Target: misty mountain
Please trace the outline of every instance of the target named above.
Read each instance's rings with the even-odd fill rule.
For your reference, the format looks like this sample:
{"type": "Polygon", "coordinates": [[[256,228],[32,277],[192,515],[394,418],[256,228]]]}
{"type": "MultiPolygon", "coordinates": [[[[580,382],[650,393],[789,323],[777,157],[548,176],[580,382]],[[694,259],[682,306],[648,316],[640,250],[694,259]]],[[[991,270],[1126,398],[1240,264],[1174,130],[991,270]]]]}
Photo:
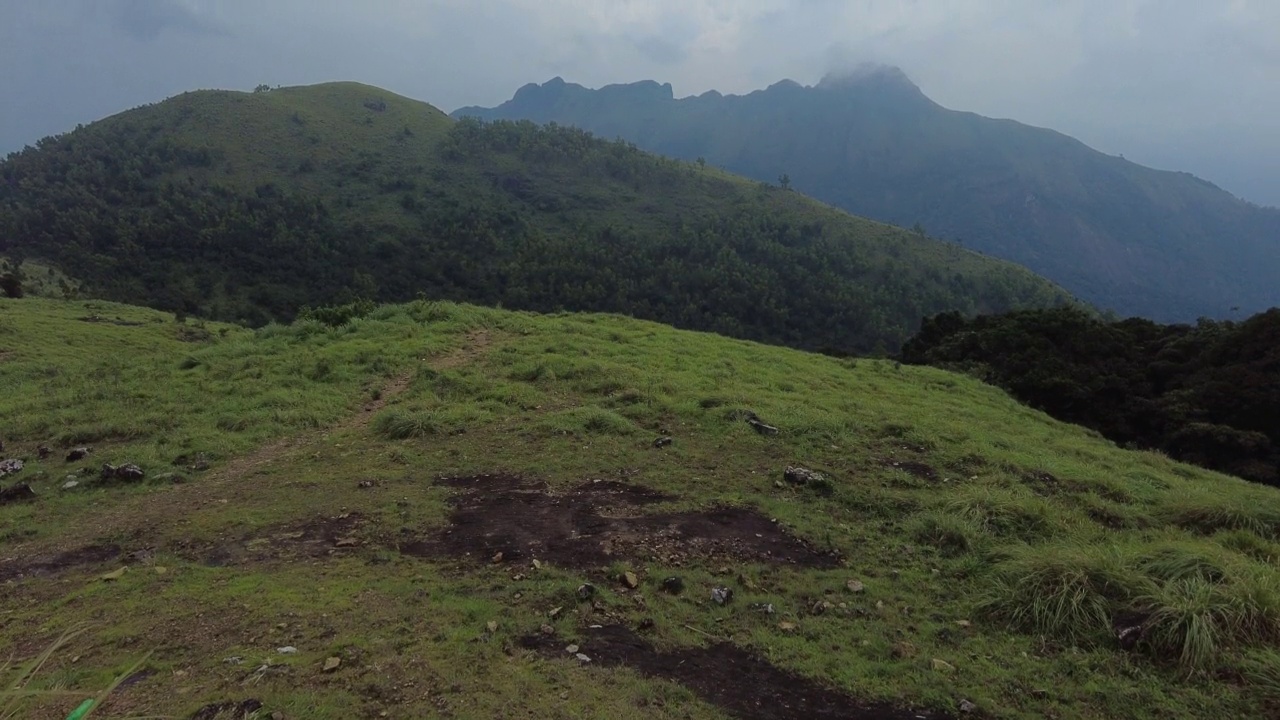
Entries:
{"type": "Polygon", "coordinates": [[[606,138],[622,137],[647,150],[679,158],[698,159],[765,182],[778,182],[784,174],[795,189],[856,214],[903,226],[918,226],[932,236],[958,241],[970,248],[1025,265],[1100,307],[1166,321],[1225,316],[1280,305],[1280,210],[1258,207],[1190,174],[1155,170],[1095,151],[1069,136],[1046,129],[947,109],[931,101],[897,68],[866,67],[844,77],[829,77],[811,88],[787,80],[741,97],[713,92],[676,100],[670,86],[648,81],[591,90],[556,78],[542,85],[529,84],[498,108],[462,108],[453,115],[574,125],[606,138]]]}
{"type": "Polygon", "coordinates": [[[630,144],[596,139],[584,131],[516,122],[455,121],[432,106],[354,82],[253,92],[199,91],[122,113],[61,136],[48,138],[0,163],[0,253],[14,261],[37,260],[64,273],[91,295],[254,325],[293,318],[301,308],[365,301],[399,301],[421,296],[541,311],[586,310],[622,313],[684,327],[797,347],[845,351],[892,351],[929,315],[948,310],[981,313],[1067,303],[1068,293],[1021,267],[837,210],[801,195],[698,165],[642,152],[630,144]]]}

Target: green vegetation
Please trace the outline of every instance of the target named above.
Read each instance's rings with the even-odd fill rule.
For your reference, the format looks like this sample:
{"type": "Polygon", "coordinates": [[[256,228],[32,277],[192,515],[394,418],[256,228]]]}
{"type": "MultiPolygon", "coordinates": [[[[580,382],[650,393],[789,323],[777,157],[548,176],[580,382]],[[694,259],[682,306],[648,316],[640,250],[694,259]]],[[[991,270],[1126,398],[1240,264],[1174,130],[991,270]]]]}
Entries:
{"type": "Polygon", "coordinates": [[[624,137],[646,150],[691,161],[700,160],[767,183],[786,178],[790,187],[850,212],[962,243],[966,247],[1023,264],[1097,307],[1169,322],[1256,312],[1279,304],[1280,257],[1274,247],[1280,232],[1280,209],[1256,207],[1188,173],[1157,171],[1095,150],[1054,131],[942,108],[928,98],[897,68],[881,68],[846,78],[830,77],[811,88],[787,80],[742,97],[712,92],[675,100],[670,86],[649,81],[592,90],[559,79],[524,87],[509,101],[496,108],[462,108],[453,114],[490,119],[522,119],[580,127],[607,138],[624,137]]]}
{"type": "MultiPolygon", "coordinates": [[[[1196,325],[1161,325],[1137,319],[1111,323],[1076,310],[1067,308],[971,319],[950,312],[925,321],[920,333],[903,347],[903,360],[965,371],[1004,388],[1019,399],[1062,420],[1093,428],[1118,443],[1160,450],[1177,459],[1271,485],[1280,485],[1280,308],[1237,322],[1202,321],[1196,325]]],[[[1271,536],[1280,528],[1280,511],[1197,495],[1170,509],[1172,522],[1206,531],[1241,528],[1271,536]]]]}
{"type": "MultiPolygon", "coordinates": [[[[27,298],[0,303],[0,407],[7,455],[29,461],[13,481],[29,482],[38,499],[0,506],[0,590],[6,599],[0,649],[24,661],[86,619],[97,629],[48,659],[30,690],[102,688],[148,650],[147,676],[116,688],[99,716],[189,715],[210,703],[260,701],[264,711],[309,718],[471,716],[721,718],[723,713],[680,681],[654,679],[603,662],[590,624],[649,627],[649,640],[666,651],[731,641],[782,669],[869,700],[956,712],[963,698],[990,718],[1267,717],[1280,701],[1277,490],[1142,452],[1120,450],[1091,431],[1052,420],[977,380],[943,370],[876,360],[839,360],[607,315],[535,315],[422,300],[247,330],[106,303],[27,298]],[[722,548],[707,555],[633,527],[603,562],[554,561],[553,554],[499,558],[482,543],[463,553],[443,550],[473,527],[449,521],[464,493],[437,478],[504,473],[530,479],[496,517],[512,534],[548,527],[547,517],[597,523],[729,507],[757,509],[766,528],[803,538],[815,552],[838,551],[838,563],[790,564],[722,548]],[[648,506],[572,504],[598,478],[663,492],[648,506]],[[544,624],[595,661],[543,658],[521,642],[544,624]],[[148,480],[106,485],[93,480],[101,463],[138,462],[148,480]],[[796,486],[781,480],[787,464],[822,471],[827,482],[796,486]],[[716,606],[708,593],[721,584],[735,589],[734,601],[716,606]],[[65,449],[91,441],[89,458],[67,463],[65,449]],[[664,593],[660,583],[675,574],[685,581],[682,595],[664,593]],[[749,413],[780,429],[775,436],[753,430],[749,413]],[[590,603],[576,597],[583,581],[599,588],[590,603]],[[639,588],[629,591],[617,578],[634,571],[639,588]]],[[[80,698],[31,695],[27,717],[64,717],[80,698]]],[[[503,495],[498,481],[480,479],[476,503],[503,495]]]]}
{"type": "Polygon", "coordinates": [[[1060,304],[1069,300],[1065,292],[1022,268],[832,209],[809,199],[696,165],[647,155],[628,143],[602,141],[577,130],[510,123],[455,122],[431,106],[358,84],[338,83],[251,93],[208,91],[188,93],[49,139],[0,163],[0,255],[52,265],[83,284],[82,294],[255,326],[293,319],[301,308],[424,297],[542,311],[583,310],[615,312],[770,343],[841,352],[892,352],[928,315],[952,309],[969,314],[1060,304]]]}

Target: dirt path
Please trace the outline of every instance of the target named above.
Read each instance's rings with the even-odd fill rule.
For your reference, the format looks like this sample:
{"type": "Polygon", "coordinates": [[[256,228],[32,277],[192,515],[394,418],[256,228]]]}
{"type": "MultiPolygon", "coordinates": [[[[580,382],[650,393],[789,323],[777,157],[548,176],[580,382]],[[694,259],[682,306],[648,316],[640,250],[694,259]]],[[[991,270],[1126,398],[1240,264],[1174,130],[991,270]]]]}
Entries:
{"type": "MultiPolygon", "coordinates": [[[[13,575],[17,567],[56,563],[59,557],[76,557],[82,548],[103,547],[108,539],[130,538],[134,544],[145,546],[147,538],[158,526],[171,526],[204,509],[245,500],[246,487],[243,481],[293,457],[304,448],[312,447],[326,436],[367,430],[376,414],[408,388],[413,379],[413,373],[406,371],[387,380],[374,399],[364,403],[358,411],[326,427],[276,439],[247,454],[238,456],[185,484],[116,500],[112,506],[81,518],[73,530],[53,539],[41,540],[0,549],[0,578],[13,575]]],[[[428,366],[438,371],[459,367],[480,358],[492,345],[492,335],[485,329],[467,333],[462,346],[429,361],[428,366]]]]}

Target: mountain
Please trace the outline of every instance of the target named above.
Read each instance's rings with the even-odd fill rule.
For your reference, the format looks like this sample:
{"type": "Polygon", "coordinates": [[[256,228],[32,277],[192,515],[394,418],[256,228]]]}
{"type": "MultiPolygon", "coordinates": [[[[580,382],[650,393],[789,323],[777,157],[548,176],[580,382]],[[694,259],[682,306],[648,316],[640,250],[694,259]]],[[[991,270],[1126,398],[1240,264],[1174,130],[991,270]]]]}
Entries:
{"type": "Polygon", "coordinates": [[[1280,487],[1280,308],[1237,322],[1203,321],[1196,325],[1161,325],[1137,318],[1111,323],[1068,307],[965,319],[954,313],[927,319],[920,333],[903,346],[903,361],[966,370],[1004,388],[1020,400],[1059,419],[1091,427],[1117,443],[1159,450],[1174,458],[1280,487]]]}
{"type": "Polygon", "coordinates": [[[456,122],[429,105],[352,82],[254,92],[200,91],[114,116],[11,155],[0,166],[0,253],[19,265],[31,258],[64,272],[88,294],[254,325],[292,318],[300,308],[368,300],[449,299],[535,310],[590,310],[616,312],[762,341],[843,352],[892,351],[917,327],[923,316],[950,310],[978,313],[1063,303],[1068,294],[1022,268],[876,222],[857,218],[799,195],[691,164],[646,154],[625,143],[600,141],[579,130],[510,123],[456,122]]]}
{"type": "Polygon", "coordinates": [[[5,610],[0,647],[35,676],[0,701],[10,718],[65,718],[82,700],[123,679],[102,708],[105,718],[596,718],[961,720],[1274,718],[1280,698],[1279,490],[1177,463],[1159,454],[1121,450],[1092,431],[1058,422],[967,375],[879,360],[836,359],[609,315],[539,315],[429,301],[373,308],[331,325],[312,319],[251,330],[101,301],[0,300],[0,594],[5,610]],[[77,633],[38,666],[33,659],[67,632],[77,633]]]}
{"type": "Polygon", "coordinates": [[[713,92],[675,100],[670,86],[647,81],[592,90],[559,79],[521,88],[511,100],[493,109],[463,108],[453,114],[491,119],[518,118],[578,126],[603,137],[622,137],[647,150],[689,160],[699,158],[737,173],[772,183],[787,174],[793,188],[854,213],[962,242],[967,247],[1025,265],[1099,307],[1165,321],[1182,321],[1262,310],[1280,303],[1280,210],[1251,205],[1190,174],[1154,170],[1097,151],[1054,131],[947,109],[931,101],[897,68],[865,67],[849,76],[829,77],[809,88],[788,80],[741,97],[713,92]]]}

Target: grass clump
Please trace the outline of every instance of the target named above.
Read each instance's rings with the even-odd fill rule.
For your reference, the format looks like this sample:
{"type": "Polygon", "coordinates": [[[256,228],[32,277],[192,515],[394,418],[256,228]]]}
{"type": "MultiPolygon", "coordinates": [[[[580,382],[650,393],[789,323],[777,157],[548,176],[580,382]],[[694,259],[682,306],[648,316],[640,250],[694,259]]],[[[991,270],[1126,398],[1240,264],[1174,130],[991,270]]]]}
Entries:
{"type": "Polygon", "coordinates": [[[961,494],[946,504],[946,511],[970,522],[982,532],[1001,537],[1014,537],[1028,540],[1050,536],[1061,526],[1057,517],[1060,513],[1047,503],[1027,493],[1020,493],[1011,489],[996,487],[975,487],[965,489],[961,494]]]}
{"type": "Polygon", "coordinates": [[[610,410],[596,406],[583,406],[546,415],[539,427],[548,434],[572,435],[604,435],[625,436],[636,432],[636,426],[626,418],[610,410]]]}
{"type": "Polygon", "coordinates": [[[977,545],[979,532],[970,521],[945,512],[931,511],[917,515],[909,524],[908,530],[912,538],[918,543],[936,548],[943,556],[954,557],[969,553],[977,545]]]}
{"type": "Polygon", "coordinates": [[[1270,495],[1264,495],[1253,488],[1240,488],[1237,492],[1210,492],[1207,488],[1172,496],[1158,509],[1159,517],[1169,523],[1201,534],[1211,534],[1221,530],[1243,530],[1268,538],[1275,538],[1280,532],[1280,507],[1270,495]]]}

